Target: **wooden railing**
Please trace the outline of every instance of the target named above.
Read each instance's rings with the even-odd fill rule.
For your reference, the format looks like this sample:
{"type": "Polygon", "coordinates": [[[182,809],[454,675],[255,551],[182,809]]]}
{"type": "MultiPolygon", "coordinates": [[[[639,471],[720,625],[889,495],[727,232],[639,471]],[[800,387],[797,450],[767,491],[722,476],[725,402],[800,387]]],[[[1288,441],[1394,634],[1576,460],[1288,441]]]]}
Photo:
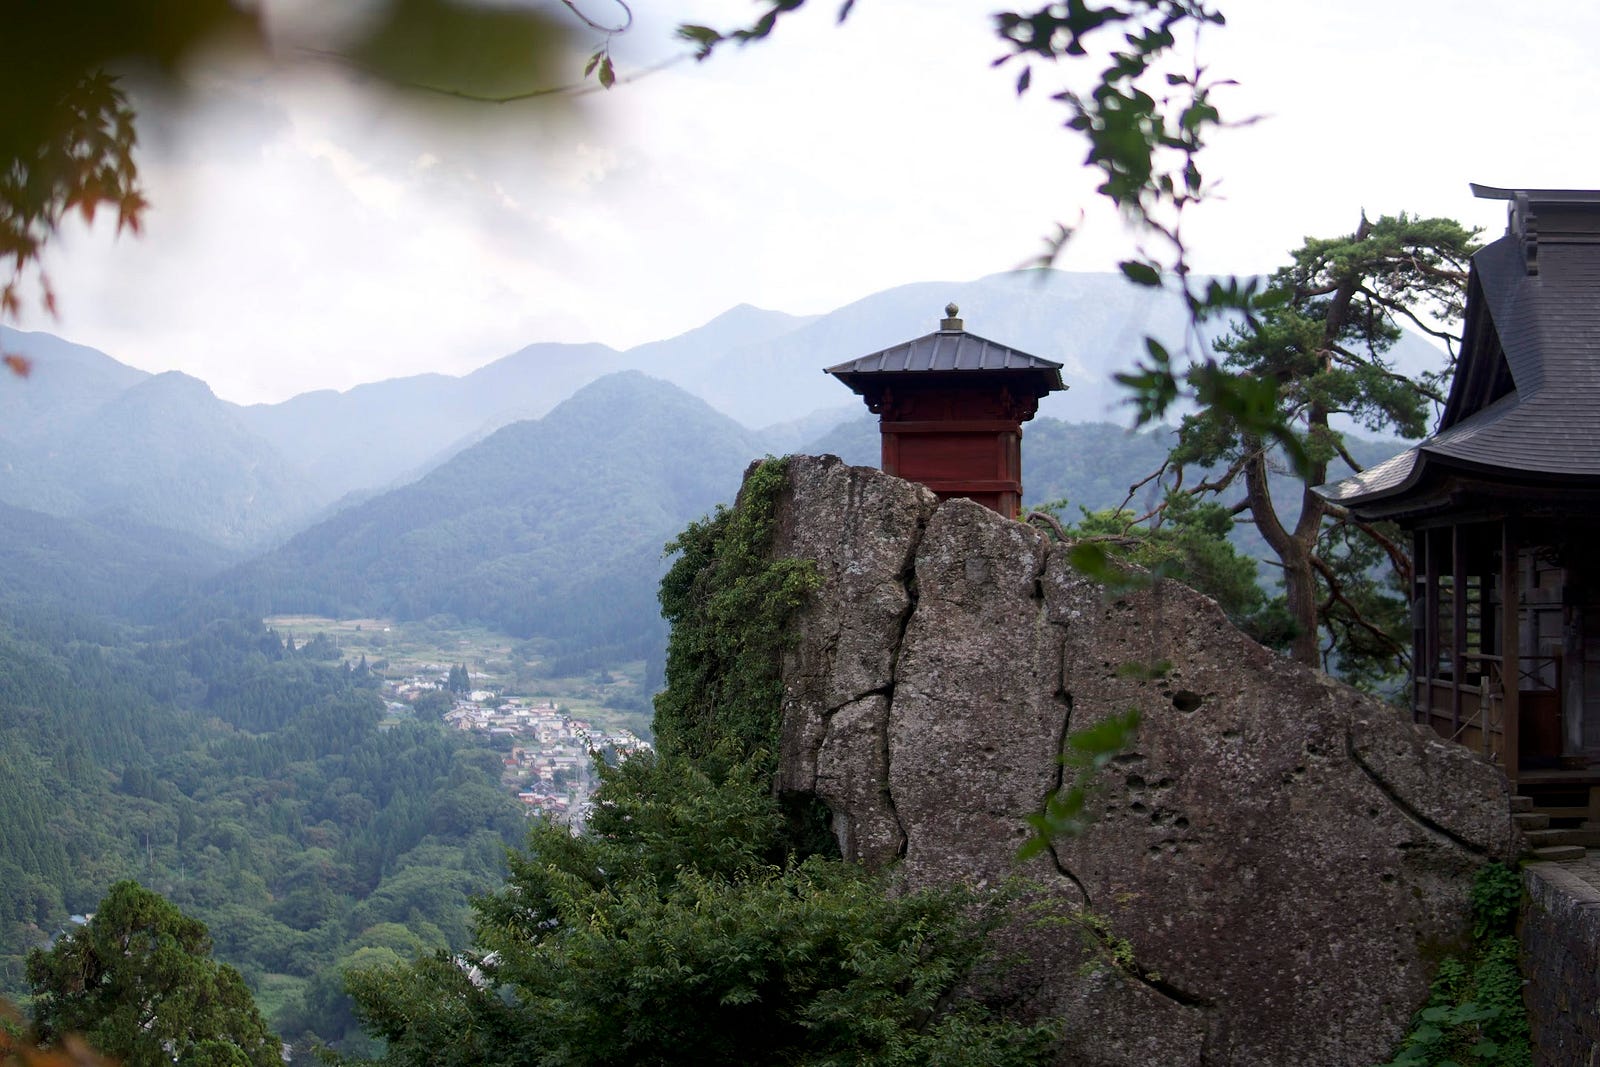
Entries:
{"type": "MultiPolygon", "coordinates": [[[[1462,676],[1418,678],[1418,711],[1435,731],[1446,738],[1478,749],[1486,756],[1498,756],[1500,746],[1495,740],[1504,734],[1504,657],[1482,653],[1462,653],[1462,676]],[[1460,679],[1466,677],[1474,679],[1471,683],[1460,679]]],[[[1518,657],[1516,682],[1519,693],[1559,692],[1561,669],[1560,653],[1518,657]]]]}

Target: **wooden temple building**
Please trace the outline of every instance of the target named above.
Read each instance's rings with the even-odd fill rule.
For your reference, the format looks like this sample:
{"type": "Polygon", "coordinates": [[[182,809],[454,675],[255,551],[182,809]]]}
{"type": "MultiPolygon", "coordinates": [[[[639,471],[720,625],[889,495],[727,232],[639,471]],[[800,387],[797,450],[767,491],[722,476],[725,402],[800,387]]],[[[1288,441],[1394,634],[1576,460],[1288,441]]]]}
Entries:
{"type": "Polygon", "coordinates": [[[967,332],[954,304],[949,304],[937,332],[825,369],[864,398],[870,411],[880,416],[882,469],[891,475],[922,483],[942,498],[967,497],[1012,519],[1019,516],[1022,496],[1021,467],[1021,423],[1034,418],[1040,398],[1064,388],[1060,365],[967,332]]]}
{"type": "Polygon", "coordinates": [[[1318,489],[1324,496],[1368,520],[1392,520],[1411,534],[1414,550],[1412,710],[1417,720],[1497,761],[1521,793],[1534,796],[1542,810],[1600,820],[1600,750],[1600,191],[1474,188],[1475,195],[1509,201],[1508,233],[1474,255],[1468,284],[1464,338],[1456,373],[1437,432],[1419,445],[1348,480],[1318,489]]]}

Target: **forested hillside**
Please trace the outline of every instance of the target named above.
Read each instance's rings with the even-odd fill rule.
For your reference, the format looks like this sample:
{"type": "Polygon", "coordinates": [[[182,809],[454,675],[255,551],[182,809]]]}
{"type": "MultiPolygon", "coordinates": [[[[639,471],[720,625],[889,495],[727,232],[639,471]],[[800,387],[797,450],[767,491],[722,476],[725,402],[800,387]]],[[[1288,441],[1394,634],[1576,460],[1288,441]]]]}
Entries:
{"type": "Polygon", "coordinates": [[[44,604],[65,604],[80,612],[123,614],[155,583],[183,583],[218,571],[238,560],[238,555],[201,538],[141,523],[123,514],[100,515],[95,521],[59,517],[0,503],[0,585],[7,600],[44,604]]]}
{"type": "Polygon", "coordinates": [[[259,615],[284,612],[423,618],[441,613],[483,623],[514,635],[549,637],[561,651],[614,645],[620,658],[633,658],[659,645],[663,633],[654,596],[666,541],[690,519],[733,497],[742,468],[761,452],[743,428],[672,385],[632,372],[610,376],[583,389],[543,419],[509,425],[410,486],[367,500],[300,534],[274,552],[222,576],[210,585],[211,604],[226,603],[259,615]]]}
{"type": "Polygon", "coordinates": [[[255,623],[219,621],[186,638],[151,642],[102,624],[11,611],[0,624],[0,838],[0,994],[20,995],[23,953],[68,927],[69,915],[90,912],[112,883],[133,877],[211,925],[219,958],[241,969],[277,1028],[289,1040],[309,1030],[332,1042],[352,1026],[338,973],[351,960],[379,962],[467,942],[467,898],[497,884],[504,846],[518,842],[525,826],[518,804],[497,785],[498,756],[434,722],[407,721],[380,727],[383,707],[366,672],[342,662],[328,642],[308,642],[298,649],[255,623]]]}

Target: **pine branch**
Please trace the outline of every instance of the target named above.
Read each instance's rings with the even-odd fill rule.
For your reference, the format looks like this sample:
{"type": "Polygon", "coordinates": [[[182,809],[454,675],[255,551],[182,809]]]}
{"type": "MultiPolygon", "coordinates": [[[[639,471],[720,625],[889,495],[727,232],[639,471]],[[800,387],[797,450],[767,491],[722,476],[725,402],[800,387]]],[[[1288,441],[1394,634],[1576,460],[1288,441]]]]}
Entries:
{"type": "Polygon", "coordinates": [[[1312,553],[1309,558],[1313,566],[1323,578],[1327,586],[1329,595],[1319,606],[1318,614],[1324,625],[1331,629],[1337,622],[1332,613],[1333,606],[1342,605],[1349,613],[1349,621],[1344,624],[1348,627],[1352,623],[1369,634],[1388,650],[1399,661],[1408,662],[1407,649],[1385,631],[1368,621],[1360,610],[1344,593],[1342,585],[1333,569],[1319,555],[1312,553]]]}

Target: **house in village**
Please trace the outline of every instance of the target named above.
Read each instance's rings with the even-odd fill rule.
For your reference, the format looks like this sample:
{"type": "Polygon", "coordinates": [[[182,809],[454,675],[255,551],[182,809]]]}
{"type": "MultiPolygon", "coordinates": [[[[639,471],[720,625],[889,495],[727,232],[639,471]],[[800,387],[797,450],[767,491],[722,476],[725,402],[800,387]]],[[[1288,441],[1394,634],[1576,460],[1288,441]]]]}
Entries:
{"type": "Polygon", "coordinates": [[[1410,533],[1414,545],[1413,612],[1414,661],[1410,700],[1416,720],[1497,760],[1520,793],[1534,797],[1542,810],[1576,819],[1600,819],[1600,424],[1600,191],[1473,188],[1476,195],[1509,201],[1509,230],[1474,256],[1468,284],[1463,347],[1437,433],[1415,447],[1319,493],[1368,520],[1392,520],[1410,533]]]}

